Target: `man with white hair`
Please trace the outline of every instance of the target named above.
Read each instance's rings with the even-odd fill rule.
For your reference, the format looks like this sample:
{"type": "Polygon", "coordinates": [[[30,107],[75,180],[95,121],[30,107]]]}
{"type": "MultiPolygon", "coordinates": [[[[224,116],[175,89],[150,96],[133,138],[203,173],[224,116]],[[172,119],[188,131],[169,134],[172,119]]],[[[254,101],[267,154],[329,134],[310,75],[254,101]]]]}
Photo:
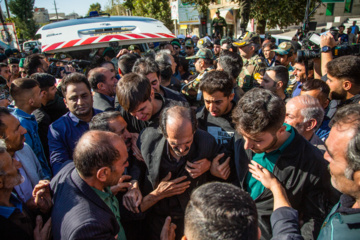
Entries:
{"type": "Polygon", "coordinates": [[[324,115],[324,110],[317,99],[309,95],[302,95],[290,99],[286,105],[286,112],[285,123],[286,123],[294,127],[299,133],[301,135],[312,144],[318,148],[324,153],[326,150],[323,142],[315,133],[320,126],[322,122],[324,115]]]}

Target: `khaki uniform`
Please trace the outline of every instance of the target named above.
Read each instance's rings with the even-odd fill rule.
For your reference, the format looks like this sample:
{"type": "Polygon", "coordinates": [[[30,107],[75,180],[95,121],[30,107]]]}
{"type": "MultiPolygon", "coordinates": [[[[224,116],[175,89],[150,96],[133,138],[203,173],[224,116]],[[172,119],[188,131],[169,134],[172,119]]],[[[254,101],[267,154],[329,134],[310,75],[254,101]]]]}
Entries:
{"type": "Polygon", "coordinates": [[[254,74],[258,72],[267,68],[267,66],[265,60],[260,56],[256,54],[257,55],[255,55],[249,59],[242,58],[243,60],[243,67],[241,72],[237,80],[240,87],[241,88],[246,92],[251,89],[255,86],[259,86],[258,82],[254,79],[254,74]]]}

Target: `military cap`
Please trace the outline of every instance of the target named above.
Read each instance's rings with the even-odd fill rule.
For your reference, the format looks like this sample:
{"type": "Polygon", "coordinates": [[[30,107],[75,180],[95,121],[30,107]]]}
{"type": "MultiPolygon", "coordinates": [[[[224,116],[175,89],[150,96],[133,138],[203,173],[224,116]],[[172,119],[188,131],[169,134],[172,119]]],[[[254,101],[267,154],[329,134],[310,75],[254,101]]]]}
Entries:
{"type": "Polygon", "coordinates": [[[138,45],[130,45],[128,49],[129,50],[131,51],[136,50],[140,50],[140,49],[138,45]]]}
{"type": "Polygon", "coordinates": [[[213,54],[211,50],[206,48],[201,48],[196,54],[196,55],[190,57],[186,57],[186,59],[195,59],[199,58],[206,59],[213,59],[213,54]]]}
{"type": "Polygon", "coordinates": [[[172,45],[176,45],[181,48],[181,45],[178,39],[174,39],[169,43],[172,45]]]}
{"type": "Polygon", "coordinates": [[[190,38],[186,40],[185,43],[185,47],[194,47],[194,43],[192,39],[191,40],[190,38]]]}
{"type": "Polygon", "coordinates": [[[282,42],[278,47],[277,49],[270,50],[273,51],[280,55],[288,55],[288,54],[293,52],[294,51],[294,47],[292,46],[291,42],[282,42]]]}
{"type": "Polygon", "coordinates": [[[7,59],[7,56],[4,54],[0,53],[0,62],[2,62],[7,59]]]}
{"type": "Polygon", "coordinates": [[[220,10],[218,9],[217,8],[216,13],[220,13],[220,10]]]}
{"type": "Polygon", "coordinates": [[[223,43],[227,43],[231,44],[233,42],[231,38],[229,37],[225,37],[220,40],[220,45],[223,45],[223,43]]]}
{"type": "Polygon", "coordinates": [[[243,38],[238,40],[232,44],[237,47],[241,47],[251,44],[249,43],[253,43],[260,44],[261,40],[259,35],[257,33],[251,32],[247,32],[243,38]]]}
{"type": "Polygon", "coordinates": [[[19,61],[21,61],[17,58],[12,57],[8,59],[8,64],[19,64],[19,61]]]}
{"type": "Polygon", "coordinates": [[[19,67],[23,68],[24,67],[25,59],[26,58],[21,58],[19,62],[19,67]]]}
{"type": "Polygon", "coordinates": [[[54,58],[61,60],[68,58],[72,59],[71,55],[70,55],[67,53],[59,52],[61,53],[56,53],[54,56],[54,58]]]}
{"type": "Polygon", "coordinates": [[[13,53],[12,49],[9,48],[5,50],[5,55],[8,57],[10,57],[13,53]]]}
{"type": "Polygon", "coordinates": [[[14,48],[10,49],[12,50],[12,54],[14,55],[18,55],[20,53],[18,49],[14,48]]]}
{"type": "Polygon", "coordinates": [[[199,49],[208,47],[212,47],[212,44],[209,38],[205,37],[203,38],[202,38],[197,42],[197,46],[199,49]]]}
{"type": "Polygon", "coordinates": [[[220,39],[215,39],[214,44],[217,45],[221,45],[221,43],[220,39]]]}

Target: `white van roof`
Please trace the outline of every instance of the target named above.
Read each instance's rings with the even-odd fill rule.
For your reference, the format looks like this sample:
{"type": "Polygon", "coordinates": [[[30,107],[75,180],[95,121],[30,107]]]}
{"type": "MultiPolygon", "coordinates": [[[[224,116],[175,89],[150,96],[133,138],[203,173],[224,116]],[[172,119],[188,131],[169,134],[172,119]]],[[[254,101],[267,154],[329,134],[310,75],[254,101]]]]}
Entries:
{"type": "Polygon", "coordinates": [[[109,47],[110,42],[120,42],[120,45],[127,45],[151,42],[170,41],[176,37],[166,28],[162,22],[152,18],[125,16],[112,16],[110,17],[95,17],[70,20],[52,23],[44,26],[37,31],[37,34],[41,34],[42,52],[47,52],[51,53],[72,51],[105,47],[109,47]]]}

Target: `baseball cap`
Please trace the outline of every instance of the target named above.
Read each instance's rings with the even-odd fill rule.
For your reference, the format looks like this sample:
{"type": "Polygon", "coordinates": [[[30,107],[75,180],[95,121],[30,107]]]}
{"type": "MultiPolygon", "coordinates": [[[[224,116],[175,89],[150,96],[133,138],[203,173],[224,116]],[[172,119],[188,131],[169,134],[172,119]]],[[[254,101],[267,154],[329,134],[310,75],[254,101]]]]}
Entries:
{"type": "Polygon", "coordinates": [[[196,54],[195,56],[187,57],[185,58],[188,59],[195,59],[199,58],[206,59],[213,59],[213,54],[211,50],[207,48],[201,48],[196,54]]]}
{"type": "Polygon", "coordinates": [[[278,47],[277,49],[270,50],[273,51],[280,55],[287,55],[291,52],[293,52],[294,48],[291,43],[292,42],[282,42],[278,47]]]}
{"type": "Polygon", "coordinates": [[[7,59],[7,56],[4,54],[0,54],[0,62],[2,62],[7,59]]]}
{"type": "Polygon", "coordinates": [[[23,68],[25,63],[25,58],[21,58],[19,62],[19,67],[23,68]]]}
{"type": "Polygon", "coordinates": [[[12,54],[16,56],[20,53],[19,52],[18,49],[14,48],[12,50],[12,54]]]}
{"type": "Polygon", "coordinates": [[[8,48],[5,50],[5,55],[8,57],[10,57],[13,53],[12,49],[8,48]]]}
{"type": "Polygon", "coordinates": [[[180,43],[178,39],[174,39],[169,43],[172,45],[176,45],[181,48],[181,47],[180,43]]]}
{"type": "Polygon", "coordinates": [[[192,39],[187,39],[185,42],[185,47],[194,47],[194,43],[192,39]]]}
{"type": "Polygon", "coordinates": [[[65,53],[59,52],[61,53],[56,53],[54,56],[54,58],[61,60],[68,58],[72,59],[71,55],[67,54],[69,53],[65,53]]]}
{"type": "Polygon", "coordinates": [[[247,45],[251,43],[255,43],[260,44],[261,40],[260,41],[260,37],[257,33],[251,32],[247,32],[243,38],[238,40],[239,41],[233,42],[234,47],[235,46],[238,47],[242,47],[247,45]]]}
{"type": "Polygon", "coordinates": [[[217,45],[222,45],[220,43],[220,39],[215,39],[214,44],[217,45]]]}

